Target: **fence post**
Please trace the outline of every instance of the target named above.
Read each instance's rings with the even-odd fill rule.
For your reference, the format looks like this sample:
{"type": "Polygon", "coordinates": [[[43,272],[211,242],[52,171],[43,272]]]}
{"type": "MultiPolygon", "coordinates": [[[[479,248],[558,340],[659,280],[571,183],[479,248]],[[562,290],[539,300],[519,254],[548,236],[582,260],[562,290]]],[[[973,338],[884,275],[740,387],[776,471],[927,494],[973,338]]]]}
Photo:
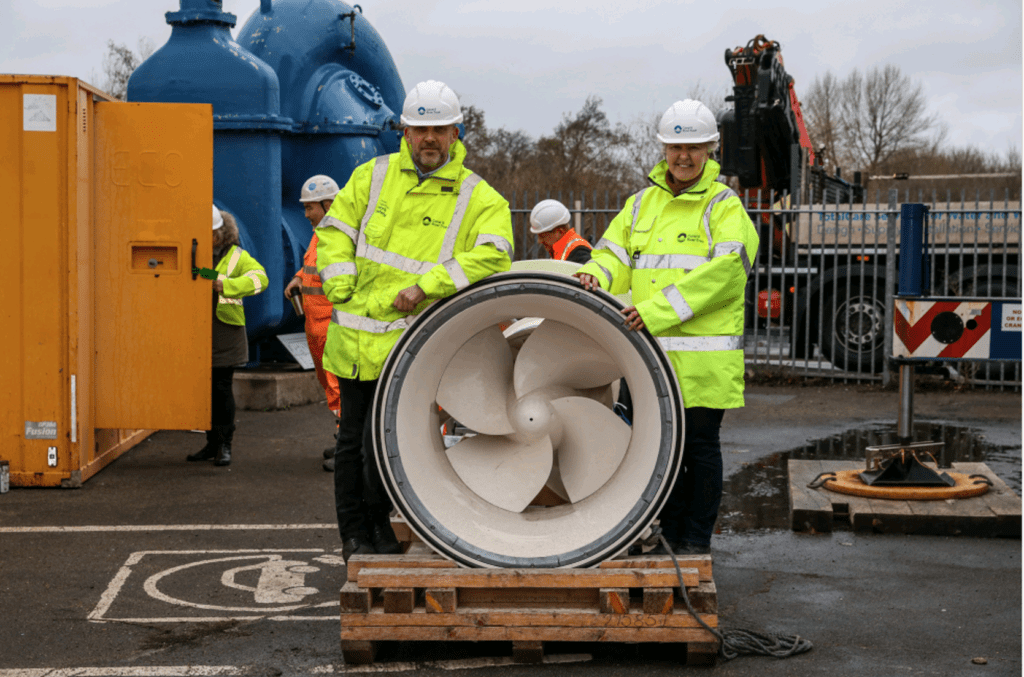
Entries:
{"type": "Polygon", "coordinates": [[[893,325],[894,299],[893,288],[895,284],[897,271],[896,260],[897,213],[898,189],[889,189],[888,194],[887,234],[886,240],[885,297],[886,302],[883,328],[884,354],[882,380],[883,386],[888,386],[891,382],[890,360],[893,350],[893,325]]]}

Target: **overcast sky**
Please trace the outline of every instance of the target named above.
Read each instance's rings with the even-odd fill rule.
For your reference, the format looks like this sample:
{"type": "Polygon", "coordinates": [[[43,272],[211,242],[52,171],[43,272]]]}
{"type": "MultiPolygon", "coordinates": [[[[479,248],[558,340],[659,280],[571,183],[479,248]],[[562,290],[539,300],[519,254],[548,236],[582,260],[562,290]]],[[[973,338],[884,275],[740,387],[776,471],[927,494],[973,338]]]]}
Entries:
{"type": "MultiPolygon", "coordinates": [[[[658,0],[597,0],[566,2],[555,0],[441,0],[420,2],[361,0],[362,11],[390,47],[406,89],[427,78],[445,80],[469,103],[485,111],[487,126],[523,130],[535,137],[550,132],[564,114],[578,111],[588,95],[600,96],[611,121],[628,123],[664,109],[698,85],[723,96],[733,83],[723,58],[726,49],[742,45],[759,33],[781,43],[786,69],[795,78],[798,97],[805,93],[815,77],[830,70],[841,79],[853,70],[893,64],[922,85],[931,109],[948,125],[948,143],[1000,154],[1022,145],[1022,1],[931,0],[927,2],[892,0],[773,2],[665,2],[658,0]]],[[[140,37],[148,37],[159,48],[171,33],[163,12],[178,10],[178,0],[0,0],[0,72],[71,75],[102,85],[101,66],[108,38],[135,48],[140,37]]],[[[233,36],[259,6],[259,0],[224,0],[224,9],[239,17],[233,36]]]]}

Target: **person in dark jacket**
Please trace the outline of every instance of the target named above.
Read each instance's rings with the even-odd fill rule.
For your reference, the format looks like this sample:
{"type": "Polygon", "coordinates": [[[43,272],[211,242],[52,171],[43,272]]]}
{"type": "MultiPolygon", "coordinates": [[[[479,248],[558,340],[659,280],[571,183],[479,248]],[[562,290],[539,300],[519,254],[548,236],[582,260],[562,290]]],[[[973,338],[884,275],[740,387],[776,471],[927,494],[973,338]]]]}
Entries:
{"type": "Polygon", "coordinates": [[[232,391],[233,374],[236,367],[243,366],[248,362],[248,346],[242,298],[263,292],[268,287],[268,279],[263,266],[239,246],[239,233],[235,219],[230,213],[221,211],[213,206],[213,263],[218,276],[212,283],[212,329],[211,428],[207,433],[207,443],[201,450],[187,456],[187,461],[213,460],[216,466],[228,466],[231,461],[231,448],[235,426],[235,402],[232,391]]]}

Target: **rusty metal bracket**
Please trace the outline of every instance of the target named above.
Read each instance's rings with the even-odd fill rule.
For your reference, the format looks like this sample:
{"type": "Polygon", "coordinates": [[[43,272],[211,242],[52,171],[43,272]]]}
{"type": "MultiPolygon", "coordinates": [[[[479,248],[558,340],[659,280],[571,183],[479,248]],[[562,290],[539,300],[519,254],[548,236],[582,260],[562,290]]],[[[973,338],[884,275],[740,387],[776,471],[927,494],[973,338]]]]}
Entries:
{"type": "Polygon", "coordinates": [[[350,43],[341,47],[342,50],[348,51],[354,54],[356,46],[355,43],[355,20],[357,13],[361,15],[362,13],[362,9],[360,5],[357,4],[352,6],[354,8],[351,12],[339,14],[339,18],[342,22],[347,19],[350,21],[350,43]]]}

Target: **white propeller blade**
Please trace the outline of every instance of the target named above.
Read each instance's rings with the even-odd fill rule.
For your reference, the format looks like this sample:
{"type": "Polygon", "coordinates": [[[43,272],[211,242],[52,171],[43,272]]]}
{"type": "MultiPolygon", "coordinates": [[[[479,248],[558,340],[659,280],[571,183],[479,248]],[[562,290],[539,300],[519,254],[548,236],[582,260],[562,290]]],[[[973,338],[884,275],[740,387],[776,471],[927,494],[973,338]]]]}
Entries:
{"type": "Polygon", "coordinates": [[[513,370],[513,358],[508,343],[496,325],[478,333],[463,345],[448,364],[439,384],[436,401],[449,414],[465,426],[477,432],[492,435],[502,435],[514,433],[514,429],[509,421],[507,409],[513,370]]]}
{"type": "Polygon", "coordinates": [[[518,513],[523,511],[543,488],[552,470],[553,452],[550,441],[546,436],[531,442],[519,442],[509,437],[477,435],[466,438],[447,450],[449,461],[461,480],[474,492],[484,500],[503,509],[518,513]]]}
{"type": "Polygon", "coordinates": [[[565,397],[550,402],[562,420],[563,434],[557,451],[559,468],[562,482],[571,502],[577,503],[596,491],[608,481],[619,467],[626,453],[631,437],[631,428],[607,407],[591,399],[583,397],[565,397]]]}
{"type": "Polygon", "coordinates": [[[521,397],[538,388],[553,385],[562,386],[578,389],[587,389],[606,385],[621,377],[621,372],[611,358],[598,344],[583,333],[565,324],[548,319],[536,328],[522,346],[516,359],[514,371],[514,385],[516,396],[521,397]]]}

